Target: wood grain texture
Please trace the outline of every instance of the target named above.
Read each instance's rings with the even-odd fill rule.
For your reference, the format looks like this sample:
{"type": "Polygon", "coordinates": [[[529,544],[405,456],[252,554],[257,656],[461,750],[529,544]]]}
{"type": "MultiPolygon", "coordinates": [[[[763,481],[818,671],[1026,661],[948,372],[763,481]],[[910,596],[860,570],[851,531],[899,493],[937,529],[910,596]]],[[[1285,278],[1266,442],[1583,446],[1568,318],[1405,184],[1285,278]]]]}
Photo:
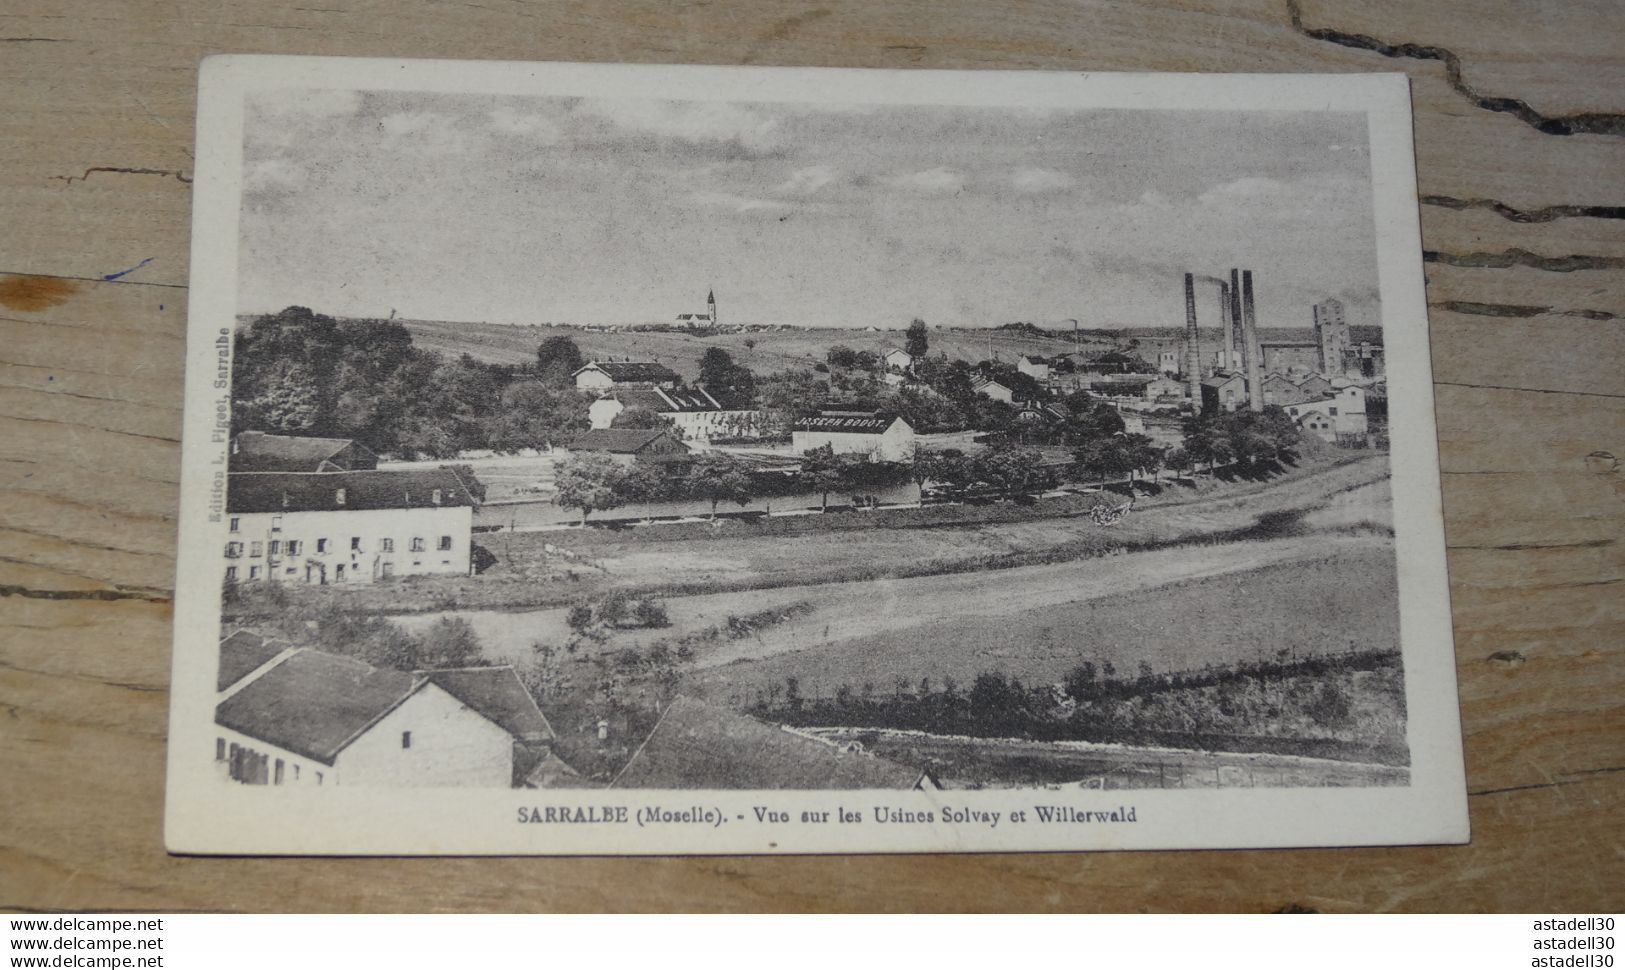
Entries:
{"type": "Polygon", "coordinates": [[[19,910],[985,910],[1618,910],[1625,907],[1625,535],[1625,103],[1625,9],[1609,0],[1533,6],[1512,1],[1157,0],[1145,3],[1042,0],[867,0],[863,2],[396,3],[383,0],[12,0],[0,7],[0,218],[0,491],[0,908],[19,910]],[[296,860],[174,858],[160,842],[196,64],[221,52],[894,67],[1410,72],[1413,88],[1452,589],[1474,840],[1467,848],[873,858],[296,860]]]}

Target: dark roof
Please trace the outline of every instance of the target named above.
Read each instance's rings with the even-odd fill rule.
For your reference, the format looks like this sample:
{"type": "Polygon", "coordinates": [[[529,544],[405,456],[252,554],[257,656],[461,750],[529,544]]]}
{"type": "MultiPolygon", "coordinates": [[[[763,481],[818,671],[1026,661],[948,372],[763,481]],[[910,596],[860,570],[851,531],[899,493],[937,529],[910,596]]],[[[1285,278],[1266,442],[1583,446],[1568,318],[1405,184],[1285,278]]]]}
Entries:
{"type": "Polygon", "coordinates": [[[529,742],[549,740],[554,737],[553,731],[529,692],[520,681],[513,666],[499,666],[428,671],[420,671],[417,676],[435,684],[472,709],[496,723],[516,739],[529,742]]]}
{"type": "Polygon", "coordinates": [[[257,431],[245,431],[233,438],[228,466],[230,471],[300,471],[347,470],[354,464],[364,467],[376,467],[376,457],[371,451],[349,439],[275,435],[257,431]]]}
{"type": "Polygon", "coordinates": [[[927,777],[923,771],[858,751],[853,751],[685,697],[674,699],[641,747],[610,785],[618,789],[770,789],[783,790],[884,789],[905,790],[917,787],[927,777]]]}
{"type": "Polygon", "coordinates": [[[217,706],[215,720],[221,726],[330,765],[341,751],[366,728],[391,711],[422,685],[409,674],[379,668],[348,658],[304,648],[277,665],[217,706]]]}
{"type": "Polygon", "coordinates": [[[219,665],[217,677],[217,691],[223,691],[266,663],[290,646],[286,641],[272,639],[244,630],[239,630],[221,640],[219,647],[219,665]]]}
{"type": "Polygon", "coordinates": [[[1023,355],[1023,358],[1026,362],[1034,364],[1049,364],[1048,358],[1036,355],[1023,355]]]}
{"type": "Polygon", "coordinates": [[[638,429],[611,428],[585,431],[576,435],[570,446],[570,450],[604,452],[614,454],[637,454],[663,437],[682,447],[687,448],[666,429],[638,429]]]}
{"type": "Polygon", "coordinates": [[[614,381],[620,383],[649,383],[674,382],[679,380],[679,376],[664,365],[652,362],[594,361],[577,370],[575,375],[591,369],[600,370],[614,381]]]}
{"type": "Polygon", "coordinates": [[[870,412],[824,411],[815,416],[801,418],[795,422],[794,430],[862,434],[883,434],[899,417],[894,414],[883,412],[870,412]]]}
{"type": "Polygon", "coordinates": [[[1239,374],[1217,374],[1201,381],[1201,386],[1212,387],[1221,387],[1233,381],[1245,379],[1239,374]]]}
{"type": "Polygon", "coordinates": [[[702,412],[721,410],[721,404],[702,387],[689,388],[639,388],[617,389],[609,395],[629,409],[634,407],[657,413],[702,412]]]}
{"type": "Polygon", "coordinates": [[[235,513],[328,510],[360,510],[470,506],[477,504],[459,476],[447,467],[427,469],[379,470],[309,473],[272,472],[232,473],[227,476],[227,512],[235,513]],[[345,494],[342,503],[338,499],[340,489],[345,494]]]}

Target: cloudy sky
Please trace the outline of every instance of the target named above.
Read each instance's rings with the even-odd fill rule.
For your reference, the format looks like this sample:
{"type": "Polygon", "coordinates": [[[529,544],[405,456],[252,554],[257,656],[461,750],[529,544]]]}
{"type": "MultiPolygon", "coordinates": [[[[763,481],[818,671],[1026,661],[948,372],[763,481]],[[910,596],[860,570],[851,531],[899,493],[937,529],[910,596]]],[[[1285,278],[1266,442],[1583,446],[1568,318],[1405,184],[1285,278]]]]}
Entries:
{"type": "MultiPolygon", "coordinates": [[[[1351,322],[1379,323],[1368,155],[1363,115],[1326,113],[1129,111],[801,105],[288,90],[251,95],[246,117],[240,304],[245,313],[298,304],[337,314],[503,322],[649,323],[704,309],[705,291],[715,286],[722,322],[899,327],[915,316],[946,327],[1078,320],[1085,326],[1182,326],[1184,270],[1223,276],[1231,265],[1254,268],[1262,326],[1306,326],[1313,302],[1334,295],[1349,305],[1351,322]]],[[[1197,296],[1205,324],[1216,324],[1216,293],[1206,288],[1197,296]]]]}

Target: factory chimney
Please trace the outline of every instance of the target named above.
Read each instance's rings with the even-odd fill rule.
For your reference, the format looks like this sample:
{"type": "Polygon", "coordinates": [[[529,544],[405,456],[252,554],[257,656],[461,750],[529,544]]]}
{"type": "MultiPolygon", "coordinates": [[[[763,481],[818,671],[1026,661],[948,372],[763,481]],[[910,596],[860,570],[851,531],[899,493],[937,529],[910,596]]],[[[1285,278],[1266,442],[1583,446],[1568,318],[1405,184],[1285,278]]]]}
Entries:
{"type": "Polygon", "coordinates": [[[1262,371],[1256,326],[1252,270],[1243,270],[1242,275],[1242,306],[1244,342],[1244,367],[1250,410],[1257,412],[1263,409],[1262,380],[1262,371]]]}
{"type": "Polygon", "coordinates": [[[1184,278],[1184,289],[1186,316],[1186,341],[1183,367],[1187,393],[1194,407],[1200,408],[1201,399],[1199,342],[1194,290],[1194,278],[1192,273],[1185,273],[1184,278]]]}
{"type": "Polygon", "coordinates": [[[1224,352],[1219,370],[1233,370],[1238,354],[1235,329],[1232,322],[1230,289],[1229,285],[1221,280],[1218,284],[1219,288],[1220,315],[1222,323],[1222,344],[1224,352]]]}
{"type": "Polygon", "coordinates": [[[1230,326],[1229,342],[1235,354],[1226,361],[1227,369],[1234,372],[1243,366],[1246,344],[1241,307],[1240,271],[1233,268],[1230,272],[1230,282],[1227,290],[1229,306],[1228,318],[1230,326]]]}

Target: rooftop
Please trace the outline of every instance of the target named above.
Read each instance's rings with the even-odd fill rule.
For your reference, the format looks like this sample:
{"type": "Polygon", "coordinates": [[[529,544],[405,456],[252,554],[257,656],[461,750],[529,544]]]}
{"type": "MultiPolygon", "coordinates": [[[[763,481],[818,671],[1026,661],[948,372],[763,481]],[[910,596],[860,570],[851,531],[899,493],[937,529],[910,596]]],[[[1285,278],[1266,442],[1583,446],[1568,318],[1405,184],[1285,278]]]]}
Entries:
{"type": "Polygon", "coordinates": [[[883,412],[855,411],[824,411],[816,415],[799,419],[795,422],[794,430],[815,432],[861,434],[883,434],[900,418],[894,414],[883,412]]]}
{"type": "Polygon", "coordinates": [[[246,630],[238,630],[220,641],[219,648],[219,665],[217,677],[217,691],[224,691],[272,659],[290,646],[287,642],[262,636],[246,630]]]}
{"type": "Polygon", "coordinates": [[[216,722],[229,729],[331,765],[342,750],[365,729],[392,710],[421,686],[409,673],[372,667],[360,661],[304,648],[277,665],[216,706],[216,722]]]}
{"type": "Polygon", "coordinates": [[[598,370],[618,383],[650,383],[677,382],[680,376],[664,365],[652,362],[612,361],[593,361],[576,371],[574,376],[589,370],[598,370]]]}
{"type": "Polygon", "coordinates": [[[858,751],[853,751],[743,715],[717,708],[685,696],[675,698],[640,748],[611,784],[613,788],[652,789],[767,789],[784,790],[911,789],[929,781],[924,771],[858,751]]]}
{"type": "Polygon", "coordinates": [[[448,467],[424,469],[372,470],[341,472],[234,472],[227,476],[227,513],[249,513],[336,510],[366,510],[472,506],[477,504],[460,476],[448,467]]]}
{"type": "Polygon", "coordinates": [[[550,740],[555,736],[547,720],[519,679],[513,666],[501,666],[422,671],[415,676],[435,684],[464,704],[496,723],[518,740],[530,742],[550,740]]]}
{"type": "Polygon", "coordinates": [[[376,466],[376,457],[371,451],[349,439],[275,435],[257,431],[244,431],[233,438],[228,469],[233,472],[266,471],[295,471],[312,472],[328,470],[344,470],[354,467],[371,468],[376,466]]]}

